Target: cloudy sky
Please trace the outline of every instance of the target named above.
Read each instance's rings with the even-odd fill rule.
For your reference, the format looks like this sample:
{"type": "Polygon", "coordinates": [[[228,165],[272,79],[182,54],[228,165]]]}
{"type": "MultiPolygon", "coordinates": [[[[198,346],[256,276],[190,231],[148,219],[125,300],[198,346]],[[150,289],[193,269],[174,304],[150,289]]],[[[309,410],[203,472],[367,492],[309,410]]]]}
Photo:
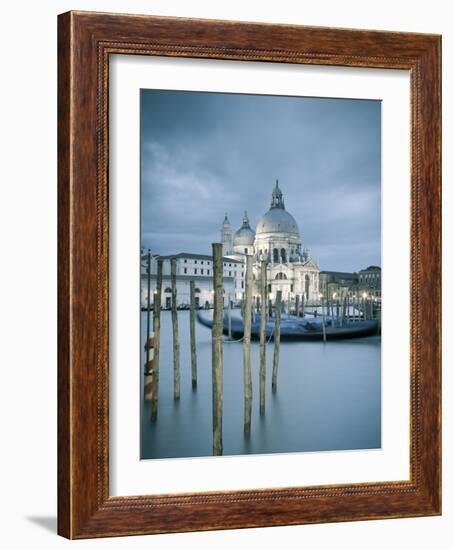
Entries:
{"type": "Polygon", "coordinates": [[[221,222],[227,212],[234,231],[240,227],[244,209],[248,211],[252,228],[269,208],[272,190],[278,177],[284,196],[286,209],[296,218],[302,238],[302,246],[310,248],[313,256],[324,270],[355,271],[372,264],[380,265],[380,179],[381,105],[379,101],[311,98],[149,90],[141,90],[141,143],[142,245],[158,255],[182,252],[211,253],[211,242],[219,242],[221,222]]]}

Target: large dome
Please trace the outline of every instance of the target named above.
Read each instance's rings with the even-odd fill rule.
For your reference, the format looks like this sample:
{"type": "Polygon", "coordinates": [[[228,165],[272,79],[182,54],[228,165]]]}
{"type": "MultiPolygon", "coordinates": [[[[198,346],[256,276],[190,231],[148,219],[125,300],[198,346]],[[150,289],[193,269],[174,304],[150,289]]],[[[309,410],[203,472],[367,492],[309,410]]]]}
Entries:
{"type": "Polygon", "coordinates": [[[277,208],[271,208],[260,220],[257,225],[257,235],[268,233],[285,233],[299,237],[300,236],[298,227],[296,222],[292,215],[283,209],[277,208]]]}
{"type": "Polygon", "coordinates": [[[282,191],[279,187],[278,180],[272,194],[271,207],[260,220],[257,225],[257,235],[280,233],[284,233],[298,237],[300,236],[298,227],[296,222],[292,215],[287,212],[285,208],[282,191]]]}
{"type": "Polygon", "coordinates": [[[240,229],[235,232],[233,240],[233,246],[253,246],[255,238],[255,232],[251,228],[249,222],[248,216],[246,211],[244,214],[243,223],[240,229]]]}

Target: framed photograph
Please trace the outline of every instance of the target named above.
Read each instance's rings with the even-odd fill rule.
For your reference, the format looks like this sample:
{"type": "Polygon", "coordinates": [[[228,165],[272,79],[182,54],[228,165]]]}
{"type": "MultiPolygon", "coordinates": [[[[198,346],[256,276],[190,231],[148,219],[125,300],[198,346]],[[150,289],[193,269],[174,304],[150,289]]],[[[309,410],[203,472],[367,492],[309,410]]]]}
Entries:
{"type": "Polygon", "coordinates": [[[59,211],[58,531],[67,539],[434,515],[441,514],[441,126],[440,37],[434,35],[80,12],[59,15],[58,197],[59,211]]]}

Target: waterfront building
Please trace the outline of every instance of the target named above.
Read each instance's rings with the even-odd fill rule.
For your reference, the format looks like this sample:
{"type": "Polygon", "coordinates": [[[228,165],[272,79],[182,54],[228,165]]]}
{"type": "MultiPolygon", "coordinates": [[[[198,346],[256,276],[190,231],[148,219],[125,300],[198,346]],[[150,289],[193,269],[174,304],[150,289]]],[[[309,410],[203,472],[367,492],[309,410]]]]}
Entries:
{"type": "Polygon", "coordinates": [[[355,272],[321,271],[319,275],[319,285],[320,291],[327,301],[337,298],[342,300],[347,296],[352,297],[358,293],[358,274],[355,272]]]}
{"type": "MultiPolygon", "coordinates": [[[[319,265],[311,256],[309,249],[303,248],[298,225],[295,219],[286,209],[283,194],[277,181],[271,197],[270,208],[257,223],[256,232],[251,227],[247,212],[244,213],[242,225],[234,235],[232,243],[228,240],[230,236],[228,229],[229,222],[226,215],[220,236],[225,236],[225,241],[222,240],[227,256],[238,261],[246,255],[251,254],[254,258],[254,278],[257,283],[260,274],[261,262],[265,259],[268,263],[267,281],[269,294],[272,300],[278,290],[282,291],[283,301],[291,303],[295,301],[296,296],[304,297],[307,302],[316,302],[319,298],[319,265]],[[225,219],[228,223],[225,227],[225,219]]],[[[255,284],[254,294],[255,298],[259,295],[259,285],[255,284]]]]}
{"type": "Polygon", "coordinates": [[[343,300],[344,297],[349,296],[350,298],[363,297],[365,296],[377,300],[381,300],[381,268],[378,266],[371,266],[354,273],[331,271],[321,271],[319,275],[319,285],[320,291],[328,302],[334,299],[343,300]]]}
{"type": "Polygon", "coordinates": [[[373,266],[369,266],[365,269],[360,270],[358,274],[358,284],[360,293],[365,293],[373,297],[380,298],[381,296],[381,268],[378,266],[371,265],[373,266]]]}
{"type": "MultiPolygon", "coordinates": [[[[152,255],[151,260],[151,304],[153,304],[156,286],[157,270],[157,261],[159,257],[163,262],[163,274],[161,302],[163,308],[168,310],[171,306],[171,259],[176,258],[177,308],[190,307],[190,281],[195,280],[196,306],[203,308],[213,307],[213,277],[212,256],[186,253],[180,253],[173,256],[162,256],[152,255]]],[[[241,299],[244,289],[244,265],[242,261],[224,257],[223,262],[224,290],[224,303],[228,305],[228,299],[237,304],[241,299]]],[[[141,287],[141,306],[146,308],[147,300],[147,274],[146,255],[142,250],[141,287]]]]}

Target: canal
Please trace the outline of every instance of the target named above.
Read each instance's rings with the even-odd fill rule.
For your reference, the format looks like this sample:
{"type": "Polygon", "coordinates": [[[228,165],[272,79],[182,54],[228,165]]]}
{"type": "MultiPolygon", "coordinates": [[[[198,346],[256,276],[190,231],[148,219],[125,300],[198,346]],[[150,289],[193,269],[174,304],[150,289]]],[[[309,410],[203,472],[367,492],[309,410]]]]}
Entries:
{"type": "MultiPolygon", "coordinates": [[[[243,435],[243,378],[242,343],[224,343],[224,362],[223,455],[324,451],[380,448],[381,442],[381,338],[376,336],[357,339],[327,342],[282,342],[277,394],[271,392],[271,378],[273,345],[272,340],[267,347],[266,415],[260,418],[258,386],[259,343],[252,342],[251,354],[252,358],[253,393],[252,424],[250,436],[243,435]]],[[[142,349],[141,372],[141,459],[212,456],[211,330],[197,323],[198,387],[192,390],[191,376],[188,311],[178,311],[181,348],[181,397],[179,401],[173,401],[173,369],[171,315],[169,311],[162,311],[159,398],[158,418],[154,423],[150,421],[150,402],[143,399],[143,378],[144,353],[142,349]]],[[[142,342],[145,341],[146,313],[142,312],[142,342]]]]}

